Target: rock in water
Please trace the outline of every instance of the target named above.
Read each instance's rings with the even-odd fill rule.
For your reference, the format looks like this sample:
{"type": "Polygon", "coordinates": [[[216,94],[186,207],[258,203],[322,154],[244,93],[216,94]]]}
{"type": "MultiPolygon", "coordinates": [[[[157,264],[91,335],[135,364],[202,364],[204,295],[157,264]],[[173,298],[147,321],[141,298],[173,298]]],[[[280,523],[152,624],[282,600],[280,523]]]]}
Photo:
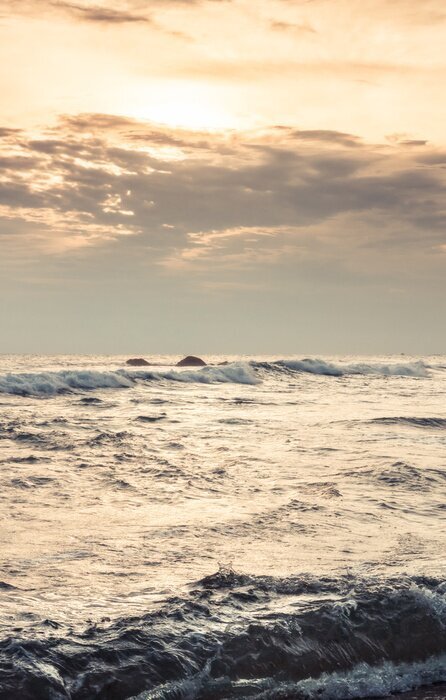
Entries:
{"type": "Polygon", "coordinates": [[[180,360],[177,364],[177,366],[206,366],[206,362],[200,358],[193,356],[188,356],[180,360]]]}
{"type": "Polygon", "coordinates": [[[135,366],[149,366],[150,363],[145,360],[146,359],[140,358],[131,358],[126,361],[127,366],[128,365],[135,366]]]}

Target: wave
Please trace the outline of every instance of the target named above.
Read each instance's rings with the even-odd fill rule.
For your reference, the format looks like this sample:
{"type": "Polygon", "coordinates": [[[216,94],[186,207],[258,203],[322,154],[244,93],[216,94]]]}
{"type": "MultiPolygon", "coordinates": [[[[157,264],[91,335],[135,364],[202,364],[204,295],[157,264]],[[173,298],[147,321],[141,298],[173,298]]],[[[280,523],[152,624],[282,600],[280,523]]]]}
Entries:
{"type": "Polygon", "coordinates": [[[166,419],[167,415],[166,413],[162,413],[158,415],[142,415],[138,416],[134,419],[136,422],[147,423],[152,423],[160,421],[166,419]]]}
{"type": "Polygon", "coordinates": [[[277,370],[277,368],[282,368],[296,372],[338,377],[349,375],[371,375],[394,376],[423,377],[428,376],[428,367],[422,360],[406,363],[334,363],[319,359],[306,358],[301,360],[281,360],[271,363],[253,363],[265,369],[270,368],[277,370]]]}
{"type": "MultiPolygon", "coordinates": [[[[319,359],[306,358],[301,360],[280,360],[273,362],[263,362],[255,361],[230,363],[225,365],[208,366],[195,370],[159,370],[147,371],[143,370],[131,371],[124,369],[113,371],[75,370],[63,370],[51,372],[29,373],[13,373],[0,375],[0,393],[24,396],[50,396],[59,394],[102,389],[128,389],[139,383],[151,381],[168,381],[182,383],[198,383],[207,384],[230,383],[255,385],[272,375],[281,375],[292,376],[303,373],[336,377],[352,375],[367,375],[425,377],[429,376],[427,365],[420,361],[403,364],[399,363],[387,364],[337,364],[319,359]]],[[[83,401],[94,402],[90,398],[83,401]]]]}
{"type": "MultiPolygon", "coordinates": [[[[440,494],[445,485],[446,475],[446,470],[439,468],[416,467],[403,461],[397,461],[387,465],[358,467],[353,470],[345,471],[344,476],[355,479],[363,479],[374,482],[374,486],[387,486],[396,490],[396,495],[402,497],[401,506],[404,510],[408,507],[404,495],[405,491],[419,492],[427,496],[430,492],[434,495],[440,494]]],[[[439,496],[438,504],[442,504],[441,496],[439,496]]],[[[416,512],[416,504],[413,504],[413,512],[416,512]]],[[[423,507],[428,506],[423,500],[423,507]]],[[[432,508],[436,505],[431,503],[432,508]]],[[[394,500],[392,505],[396,505],[394,500]]]]}
{"type": "Polygon", "coordinates": [[[396,417],[383,417],[372,419],[368,422],[373,424],[392,425],[407,425],[422,428],[446,429],[446,418],[432,417],[394,416],[396,417]]]}
{"type": "Polygon", "coordinates": [[[339,578],[302,576],[283,579],[240,575],[226,568],[191,585],[188,595],[168,599],[159,609],[142,616],[101,623],[77,634],[55,622],[46,621],[22,634],[0,641],[0,699],[12,698],[19,687],[21,700],[49,697],[59,700],[106,699],[125,700],[133,696],[143,700],[219,700],[237,698],[253,698],[257,700],[316,698],[327,700],[383,696],[391,692],[409,690],[423,684],[446,680],[446,582],[432,577],[422,577],[360,580],[349,574],[339,578]],[[45,634],[48,624],[52,631],[45,634]]]}
{"type": "Polygon", "coordinates": [[[248,384],[253,385],[260,382],[253,369],[246,363],[234,363],[230,365],[219,367],[208,366],[197,370],[177,371],[173,370],[161,371],[136,371],[120,370],[107,372],[88,370],[65,370],[54,372],[9,374],[0,376],[0,393],[24,396],[46,396],[90,390],[105,389],[127,389],[143,382],[164,380],[182,383],[201,383],[205,384],[228,383],[248,384]]]}
{"type": "Polygon", "coordinates": [[[361,698],[382,698],[427,686],[436,686],[441,682],[443,692],[428,697],[444,700],[446,689],[443,684],[446,680],[446,654],[422,662],[410,664],[395,664],[387,662],[375,667],[364,663],[358,665],[348,672],[340,673],[324,673],[318,678],[294,682],[264,680],[260,681],[240,681],[231,685],[226,679],[210,682],[201,677],[165,685],[153,691],[147,691],[132,697],[128,700],[184,700],[201,699],[206,700],[232,698],[259,700],[357,700],[361,698]]]}

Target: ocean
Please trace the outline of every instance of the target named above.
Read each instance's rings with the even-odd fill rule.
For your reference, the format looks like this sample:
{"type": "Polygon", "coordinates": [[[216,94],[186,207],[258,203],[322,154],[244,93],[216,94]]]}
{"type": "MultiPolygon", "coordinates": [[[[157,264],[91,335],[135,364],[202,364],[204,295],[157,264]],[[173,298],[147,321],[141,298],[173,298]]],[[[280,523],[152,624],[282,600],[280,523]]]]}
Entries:
{"type": "Polygon", "coordinates": [[[204,368],[176,368],[177,357],[146,357],[154,366],[128,368],[125,356],[0,356],[1,569],[0,576],[0,700],[225,700],[342,700],[373,697],[446,698],[446,397],[446,357],[209,357],[204,368]]]}

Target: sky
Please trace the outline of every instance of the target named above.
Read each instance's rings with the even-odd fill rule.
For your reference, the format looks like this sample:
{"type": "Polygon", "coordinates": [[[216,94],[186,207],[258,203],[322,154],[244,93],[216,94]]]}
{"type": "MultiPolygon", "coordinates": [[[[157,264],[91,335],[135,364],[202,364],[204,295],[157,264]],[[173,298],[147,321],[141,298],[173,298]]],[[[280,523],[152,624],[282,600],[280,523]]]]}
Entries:
{"type": "Polygon", "coordinates": [[[106,0],[0,0],[0,353],[185,353],[307,354],[446,353],[446,50],[446,6],[443,0],[106,0]]]}

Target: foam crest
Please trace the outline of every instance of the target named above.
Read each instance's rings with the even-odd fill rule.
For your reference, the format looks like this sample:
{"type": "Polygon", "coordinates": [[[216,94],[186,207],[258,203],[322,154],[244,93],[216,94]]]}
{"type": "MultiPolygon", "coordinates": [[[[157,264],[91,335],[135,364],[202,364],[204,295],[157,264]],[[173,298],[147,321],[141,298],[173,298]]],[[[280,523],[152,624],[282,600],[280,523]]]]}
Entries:
{"type": "Polygon", "coordinates": [[[107,372],[88,370],[77,370],[37,373],[6,374],[0,376],[0,393],[23,396],[50,396],[59,394],[104,389],[126,389],[146,381],[173,381],[185,383],[201,383],[208,384],[223,383],[256,384],[260,381],[256,376],[254,370],[246,363],[234,363],[220,367],[205,367],[201,369],[192,371],[177,371],[173,370],[148,372],[120,370],[107,372]]]}
{"type": "Polygon", "coordinates": [[[9,374],[0,376],[0,393],[24,396],[44,396],[88,390],[110,388],[114,389],[130,387],[135,383],[128,373],[120,372],[104,372],[88,370],[75,370],[71,371],[65,371],[38,373],[31,373],[9,374]]]}
{"type": "Polygon", "coordinates": [[[324,674],[316,679],[306,679],[296,684],[295,691],[302,697],[321,700],[351,700],[359,698],[383,698],[395,693],[404,693],[421,687],[446,681],[446,655],[436,656],[422,662],[395,664],[387,662],[375,667],[367,664],[359,664],[348,673],[340,673],[324,674]]]}
{"type": "Polygon", "coordinates": [[[250,364],[245,362],[237,362],[222,366],[207,366],[197,370],[186,370],[180,371],[174,370],[150,372],[140,372],[134,373],[135,377],[141,379],[152,379],[167,380],[188,383],[201,383],[205,384],[226,383],[230,383],[254,385],[261,383],[261,381],[250,364]]]}
{"type": "MultiPolygon", "coordinates": [[[[280,700],[284,698],[293,698],[293,700],[358,700],[362,698],[385,698],[396,693],[404,693],[446,681],[446,654],[430,658],[423,662],[395,664],[391,662],[386,662],[375,667],[362,662],[347,672],[324,673],[317,678],[311,678],[296,682],[282,682],[269,679],[242,681],[231,684],[224,679],[214,680],[205,674],[180,682],[170,683],[151,691],[146,691],[128,700],[184,700],[213,697],[223,700],[237,697],[250,698],[254,700],[280,700]]],[[[435,695],[439,698],[444,695],[435,695]]]]}
{"type": "Polygon", "coordinates": [[[306,358],[301,360],[282,360],[274,364],[276,364],[295,371],[327,376],[364,375],[399,376],[418,377],[424,377],[428,376],[428,370],[426,365],[422,361],[418,361],[406,363],[356,363],[348,364],[334,363],[318,359],[306,358]]]}

